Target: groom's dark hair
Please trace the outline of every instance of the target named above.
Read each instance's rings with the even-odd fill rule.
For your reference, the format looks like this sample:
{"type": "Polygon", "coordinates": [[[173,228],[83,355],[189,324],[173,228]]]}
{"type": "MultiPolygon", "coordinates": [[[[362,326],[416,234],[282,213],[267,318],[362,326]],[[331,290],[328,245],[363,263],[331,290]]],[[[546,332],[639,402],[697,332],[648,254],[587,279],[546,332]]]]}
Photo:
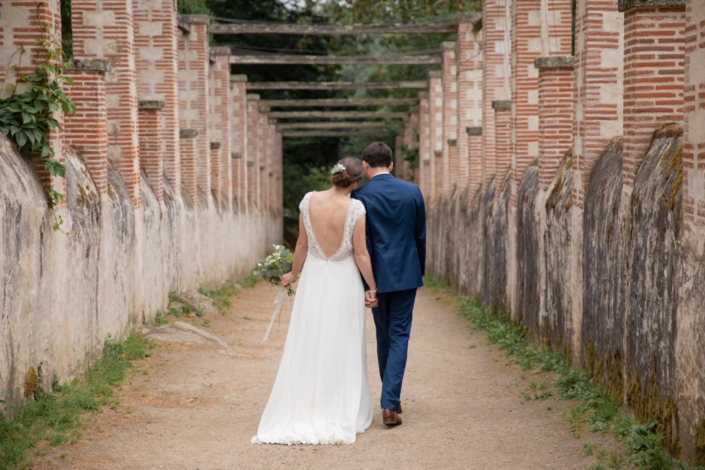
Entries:
{"type": "Polygon", "coordinates": [[[376,168],[382,167],[387,168],[392,164],[392,151],[387,145],[382,142],[373,142],[364,149],[362,153],[362,160],[368,163],[371,167],[376,168]]]}

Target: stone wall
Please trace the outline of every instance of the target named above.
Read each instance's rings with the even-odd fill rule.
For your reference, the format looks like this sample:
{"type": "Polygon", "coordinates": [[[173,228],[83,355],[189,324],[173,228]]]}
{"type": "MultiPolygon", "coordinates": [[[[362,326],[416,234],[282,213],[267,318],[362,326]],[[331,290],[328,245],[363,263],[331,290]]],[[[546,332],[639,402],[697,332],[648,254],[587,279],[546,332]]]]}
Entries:
{"type": "MultiPolygon", "coordinates": [[[[421,102],[422,168],[417,179],[428,204],[428,274],[444,279],[463,294],[476,298],[522,326],[527,336],[538,344],[547,344],[604,386],[619,404],[628,405],[643,422],[656,421],[672,455],[694,464],[705,465],[705,323],[701,308],[705,299],[705,137],[704,63],[705,7],[695,0],[576,0],[574,44],[571,44],[571,13],[567,5],[536,0],[528,2],[483,0],[483,18],[469,27],[462,14],[458,19],[458,34],[465,42],[475,38],[480,57],[444,52],[443,74],[431,72],[429,103],[421,102]],[[447,107],[434,111],[434,99],[444,102],[456,79],[452,66],[463,72],[482,68],[482,122],[451,133],[447,107]],[[466,131],[463,150],[449,159],[432,151],[434,122],[442,122],[443,143],[466,131]],[[437,176],[468,168],[469,184],[437,176]]],[[[458,115],[476,110],[460,95],[458,115]]]]}
{"type": "MultiPolygon", "coordinates": [[[[245,107],[243,76],[230,77],[229,50],[209,48],[208,17],[195,16],[177,17],[175,0],[101,0],[93,2],[74,0],[72,7],[75,58],[67,72],[74,80],[74,88],[67,88],[79,112],[67,118],[57,112],[56,117],[65,128],[48,136],[58,161],[66,165],[66,179],[51,177],[42,170],[41,160],[20,155],[12,142],[0,134],[0,398],[8,404],[19,404],[25,376],[31,365],[38,369],[43,386],[49,387],[54,379],[65,381],[80,374],[101,352],[106,337],[120,338],[134,326],[153,319],[157,311],[167,308],[169,292],[218,287],[226,280],[244,277],[283,235],[281,179],[281,133],[273,132],[268,144],[248,154],[246,134],[261,135],[270,125],[266,118],[247,119],[245,107]],[[54,212],[48,209],[46,194],[51,187],[65,196],[54,212]],[[261,181],[260,172],[267,176],[267,183],[248,190],[247,180],[261,181]],[[59,231],[52,229],[59,216],[64,222],[59,231]]],[[[24,47],[41,61],[41,51],[34,51],[36,38],[60,40],[59,0],[49,0],[31,7],[21,3],[0,2],[0,79],[4,79],[3,97],[26,91],[14,71],[31,72],[19,51],[24,47]]]]}

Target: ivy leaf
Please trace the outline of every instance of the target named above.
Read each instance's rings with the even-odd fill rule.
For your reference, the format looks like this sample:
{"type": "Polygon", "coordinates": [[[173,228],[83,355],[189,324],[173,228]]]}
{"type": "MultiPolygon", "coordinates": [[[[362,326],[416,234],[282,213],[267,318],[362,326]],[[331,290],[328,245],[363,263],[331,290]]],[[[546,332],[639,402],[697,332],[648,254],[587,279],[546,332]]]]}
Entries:
{"type": "Polygon", "coordinates": [[[60,106],[58,104],[51,102],[49,104],[49,112],[54,112],[59,110],[60,108],[60,106]]]}
{"type": "Polygon", "coordinates": [[[37,143],[41,143],[44,139],[44,135],[40,130],[35,128],[33,131],[34,136],[37,143]]]}
{"type": "Polygon", "coordinates": [[[18,132],[16,135],[16,139],[17,143],[20,148],[24,147],[27,142],[27,138],[24,132],[18,132]]]}
{"type": "Polygon", "coordinates": [[[65,177],[65,167],[55,159],[47,159],[44,163],[45,170],[47,170],[50,174],[54,176],[65,177]]]}
{"type": "Polygon", "coordinates": [[[50,155],[53,155],[53,150],[50,146],[45,144],[45,145],[42,146],[41,153],[41,157],[46,157],[50,155]]]}
{"type": "Polygon", "coordinates": [[[33,146],[36,142],[34,134],[32,131],[24,130],[23,132],[24,134],[29,140],[33,146]]]}
{"type": "Polygon", "coordinates": [[[22,115],[23,120],[23,124],[27,124],[32,122],[34,121],[34,117],[30,114],[23,112],[22,115]]]}
{"type": "Polygon", "coordinates": [[[74,83],[74,81],[72,77],[67,76],[63,76],[64,81],[70,85],[73,85],[74,83]]]}

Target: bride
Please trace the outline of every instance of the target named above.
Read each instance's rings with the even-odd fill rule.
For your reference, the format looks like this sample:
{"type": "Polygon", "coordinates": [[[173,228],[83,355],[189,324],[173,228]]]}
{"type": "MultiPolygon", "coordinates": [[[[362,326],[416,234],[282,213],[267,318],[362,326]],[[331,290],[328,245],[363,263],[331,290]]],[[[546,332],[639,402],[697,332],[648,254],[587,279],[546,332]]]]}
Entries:
{"type": "Polygon", "coordinates": [[[332,187],[327,191],[307,193],[300,205],[300,233],[295,252],[295,260],[291,272],[281,278],[284,286],[294,282],[306,260],[297,290],[287,338],[276,380],[253,443],[282,444],[353,444],[357,434],[364,432],[373,422],[367,372],[365,321],[365,306],[376,305],[376,285],[366,244],[365,229],[365,210],[361,202],[349,198],[350,192],[356,188],[364,173],[363,162],[354,158],[344,158],[332,169],[332,187]],[[360,273],[371,288],[365,295],[360,273]]]}

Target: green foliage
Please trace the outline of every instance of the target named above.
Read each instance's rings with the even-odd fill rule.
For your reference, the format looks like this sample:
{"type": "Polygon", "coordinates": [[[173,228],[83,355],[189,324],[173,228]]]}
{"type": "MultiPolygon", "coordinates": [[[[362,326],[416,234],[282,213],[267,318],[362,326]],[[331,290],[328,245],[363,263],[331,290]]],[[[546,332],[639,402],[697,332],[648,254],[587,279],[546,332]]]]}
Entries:
{"type": "MultiPolygon", "coordinates": [[[[458,296],[460,301],[459,316],[471,321],[474,331],[483,331],[490,344],[498,344],[516,364],[533,373],[554,372],[559,375],[555,382],[560,400],[572,400],[576,402],[567,415],[567,419],[573,426],[573,437],[580,437],[579,426],[587,425],[592,432],[611,432],[626,449],[627,454],[624,458],[615,452],[608,455],[605,450],[597,451],[592,444],[585,444],[583,450],[584,455],[594,455],[601,462],[589,468],[598,469],[627,467],[648,470],[688,470],[679,460],[668,458],[661,445],[663,437],[656,429],[656,423],[640,424],[630,415],[621,412],[604,388],[593,381],[583,372],[577,369],[571,369],[565,360],[545,346],[536,348],[523,335],[520,326],[512,324],[504,317],[493,313],[479,301],[458,296]]],[[[424,285],[434,291],[450,291],[448,285],[435,279],[425,278],[424,285]]],[[[546,399],[549,395],[522,392],[525,399],[546,399]]],[[[545,384],[532,382],[531,390],[542,390],[545,384]]]]}
{"type": "Polygon", "coordinates": [[[13,420],[9,421],[0,412],[0,470],[7,470],[19,468],[31,468],[31,463],[25,458],[25,453],[41,441],[46,441],[53,445],[59,445],[68,442],[74,442],[80,437],[81,415],[86,412],[99,412],[102,407],[116,402],[114,395],[115,389],[125,378],[126,370],[132,366],[131,361],[149,356],[154,344],[149,340],[132,331],[124,341],[116,342],[109,338],[105,341],[103,357],[87,370],[83,379],[60,385],[56,380],[51,391],[39,390],[35,400],[27,402],[17,410],[13,420]]]}
{"type": "Polygon", "coordinates": [[[64,53],[64,57],[68,59],[73,57],[73,51],[72,44],[73,40],[72,29],[72,25],[71,8],[72,0],[60,0],[62,32],[62,48],[64,53]]]}
{"type": "MultiPolygon", "coordinates": [[[[36,44],[42,46],[46,62],[36,63],[35,72],[30,75],[18,74],[18,81],[30,86],[30,91],[15,94],[16,86],[10,86],[13,92],[12,96],[0,101],[0,131],[15,142],[20,152],[26,155],[36,155],[44,159],[44,168],[50,175],[65,178],[65,167],[53,157],[55,152],[49,144],[49,134],[51,130],[62,130],[61,126],[54,116],[59,110],[65,114],[75,113],[76,109],[75,105],[65,94],[62,89],[63,84],[73,84],[72,79],[64,75],[65,64],[63,47],[54,36],[50,35],[48,39],[37,39],[36,44]]],[[[64,197],[53,189],[49,189],[47,193],[49,200],[48,204],[52,210],[64,197]]],[[[64,221],[54,213],[54,229],[58,230],[64,221]]],[[[18,63],[21,62],[26,49],[20,48],[18,63]]],[[[50,25],[43,24],[42,28],[46,33],[51,31],[50,25]]],[[[66,6],[62,4],[62,10],[66,6]]]]}
{"type": "Polygon", "coordinates": [[[158,310],[155,315],[155,317],[152,323],[153,326],[162,326],[166,324],[167,320],[164,312],[160,310],[158,310]]]}
{"type": "Polygon", "coordinates": [[[237,283],[247,290],[251,289],[259,283],[263,279],[253,273],[248,275],[248,276],[237,281],[237,283]]]}
{"type": "Polygon", "coordinates": [[[194,315],[198,317],[203,317],[205,314],[205,308],[200,305],[194,305],[183,298],[173,291],[169,295],[170,304],[167,309],[167,315],[169,315],[178,318],[182,318],[189,315],[194,315]]]}
{"type": "Polygon", "coordinates": [[[221,287],[215,290],[206,290],[203,286],[199,286],[199,293],[212,299],[223,316],[225,314],[228,308],[232,305],[229,299],[239,292],[235,284],[232,280],[227,280],[221,287]]]}
{"type": "Polygon", "coordinates": [[[181,14],[199,14],[204,15],[213,16],[213,13],[210,8],[208,8],[206,0],[178,0],[178,12],[181,14]]]}

